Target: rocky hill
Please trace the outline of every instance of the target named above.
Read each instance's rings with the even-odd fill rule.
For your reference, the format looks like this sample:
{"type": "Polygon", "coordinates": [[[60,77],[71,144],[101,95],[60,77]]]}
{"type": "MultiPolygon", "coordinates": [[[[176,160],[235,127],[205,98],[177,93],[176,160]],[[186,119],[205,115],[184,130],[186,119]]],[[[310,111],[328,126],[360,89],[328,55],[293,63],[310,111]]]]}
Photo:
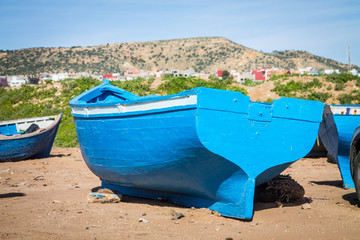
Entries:
{"type": "Polygon", "coordinates": [[[320,57],[304,51],[275,51],[271,53],[264,53],[254,50],[220,37],[209,37],[205,38],[195,38],[155,41],[148,42],[118,43],[90,47],[52,48],[34,48],[6,51],[0,50],[0,75],[23,75],[65,72],[88,72],[94,74],[111,73],[137,69],[151,70],[162,69],[178,69],[182,70],[192,68],[199,72],[207,72],[222,69],[242,71],[247,71],[265,66],[272,66],[293,69],[304,68],[310,66],[320,69],[334,69],[345,70],[348,66],[333,60],[320,57]]]}

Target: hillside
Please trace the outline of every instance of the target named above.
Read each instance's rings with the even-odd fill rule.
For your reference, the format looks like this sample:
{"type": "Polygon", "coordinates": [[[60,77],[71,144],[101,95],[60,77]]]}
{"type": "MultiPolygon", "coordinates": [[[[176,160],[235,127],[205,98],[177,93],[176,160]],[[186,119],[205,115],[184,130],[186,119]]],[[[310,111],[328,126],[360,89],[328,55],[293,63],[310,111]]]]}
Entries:
{"type": "Polygon", "coordinates": [[[293,69],[304,68],[310,66],[320,69],[334,69],[345,70],[347,66],[336,61],[317,56],[304,51],[275,51],[271,53],[262,53],[220,37],[208,37],[206,38],[196,38],[128,43],[116,43],[90,47],[52,48],[33,48],[8,51],[0,51],[0,75],[32,75],[48,73],[69,72],[88,72],[92,74],[99,74],[119,72],[137,69],[149,70],[164,69],[187,69],[192,68],[198,72],[207,72],[222,69],[242,71],[247,71],[265,66],[272,66],[293,69]]]}
{"type": "MultiPolygon", "coordinates": [[[[292,97],[305,99],[322,101],[328,104],[360,104],[360,77],[356,77],[350,74],[344,73],[325,76],[287,76],[271,80],[256,86],[252,86],[252,82],[243,84],[235,83],[229,80],[213,79],[206,80],[192,77],[188,78],[167,76],[161,79],[144,79],[140,78],[129,81],[113,81],[112,84],[131,92],[141,96],[152,94],[163,95],[174,94],[186,90],[198,87],[205,87],[236,91],[238,91],[249,96],[252,101],[270,102],[281,97],[292,97]]],[[[57,135],[55,141],[55,146],[68,147],[72,147],[77,145],[77,141],[76,134],[69,104],[69,100],[89,89],[100,84],[99,80],[88,78],[80,78],[76,80],[69,79],[53,83],[37,85],[24,85],[20,87],[12,87],[0,88],[0,121],[7,120],[50,115],[63,113],[63,118],[57,135]]]]}

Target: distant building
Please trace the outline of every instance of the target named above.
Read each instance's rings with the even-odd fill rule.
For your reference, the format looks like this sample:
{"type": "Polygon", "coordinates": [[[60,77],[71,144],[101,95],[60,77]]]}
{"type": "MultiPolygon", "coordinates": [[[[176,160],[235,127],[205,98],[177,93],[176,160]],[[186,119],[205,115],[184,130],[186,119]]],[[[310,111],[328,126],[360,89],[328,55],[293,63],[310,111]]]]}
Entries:
{"type": "Polygon", "coordinates": [[[7,87],[8,86],[7,79],[6,77],[0,77],[0,87],[7,87]]]}
{"type": "Polygon", "coordinates": [[[28,82],[31,84],[38,84],[40,79],[38,78],[28,77],[28,82]]]}
{"type": "Polygon", "coordinates": [[[314,69],[309,73],[313,76],[315,75],[319,75],[318,70],[314,69]]]}
{"type": "Polygon", "coordinates": [[[255,81],[255,76],[256,75],[252,74],[252,72],[243,72],[239,74],[232,74],[235,76],[235,80],[241,83],[245,82],[246,79],[251,79],[249,80],[255,81]]]}
{"type": "Polygon", "coordinates": [[[69,77],[68,74],[69,73],[59,73],[55,74],[51,74],[53,75],[51,76],[53,81],[60,81],[65,79],[69,77]]]}
{"type": "Polygon", "coordinates": [[[328,70],[324,70],[324,74],[331,74],[335,73],[339,74],[340,72],[340,71],[336,69],[337,70],[330,69],[328,70]]]}
{"type": "Polygon", "coordinates": [[[175,77],[183,76],[184,77],[189,77],[193,75],[194,73],[195,75],[195,71],[193,69],[189,69],[187,70],[174,70],[172,71],[172,75],[175,77]]]}
{"type": "Polygon", "coordinates": [[[350,72],[352,75],[357,76],[358,76],[358,71],[356,69],[352,69],[350,72]]]}
{"type": "Polygon", "coordinates": [[[28,82],[28,81],[16,76],[12,76],[8,82],[9,86],[12,87],[20,86],[24,84],[27,84],[28,82]]]}
{"type": "Polygon", "coordinates": [[[111,74],[107,74],[103,75],[103,79],[113,80],[117,80],[118,79],[118,75],[114,75],[110,73],[111,74]]]}
{"type": "Polygon", "coordinates": [[[263,81],[267,80],[267,69],[264,67],[260,69],[253,70],[252,73],[255,77],[254,76],[255,81],[263,81]]]}
{"type": "Polygon", "coordinates": [[[139,78],[144,78],[146,79],[150,77],[151,76],[155,76],[156,74],[151,71],[145,70],[129,70],[124,72],[124,79],[127,80],[131,80],[141,77],[139,78]]]}
{"type": "Polygon", "coordinates": [[[299,70],[301,75],[302,74],[311,74],[311,73],[314,69],[311,67],[307,67],[305,68],[300,68],[299,70]]]}

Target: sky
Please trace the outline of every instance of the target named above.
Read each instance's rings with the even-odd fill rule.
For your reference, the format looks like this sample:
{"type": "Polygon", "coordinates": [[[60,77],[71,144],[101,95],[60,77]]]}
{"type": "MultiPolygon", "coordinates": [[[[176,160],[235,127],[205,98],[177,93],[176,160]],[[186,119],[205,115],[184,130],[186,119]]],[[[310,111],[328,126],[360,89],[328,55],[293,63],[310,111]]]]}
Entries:
{"type": "Polygon", "coordinates": [[[76,0],[0,0],[0,50],[12,50],[36,47],[57,47],[90,46],[121,42],[137,42],[198,37],[223,37],[242,45],[259,51],[268,52],[287,50],[303,50],[319,56],[332,59],[347,64],[348,60],[347,50],[350,45],[351,63],[360,66],[360,0],[354,0],[205,0],[76,0]]]}

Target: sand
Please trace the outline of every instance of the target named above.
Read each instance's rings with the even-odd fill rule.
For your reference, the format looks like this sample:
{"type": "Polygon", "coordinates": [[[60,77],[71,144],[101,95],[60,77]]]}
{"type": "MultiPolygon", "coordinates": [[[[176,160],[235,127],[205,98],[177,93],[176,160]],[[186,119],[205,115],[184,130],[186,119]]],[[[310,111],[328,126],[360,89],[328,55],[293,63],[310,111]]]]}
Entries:
{"type": "Polygon", "coordinates": [[[189,239],[326,239],[360,239],[360,211],[354,188],[347,190],[343,189],[340,175],[337,165],[326,162],[326,158],[304,158],[296,162],[284,172],[300,183],[305,188],[305,197],[311,199],[309,204],[304,205],[304,200],[294,203],[283,204],[281,208],[275,203],[255,203],[255,209],[252,221],[245,221],[223,217],[218,214],[207,209],[197,209],[184,207],[161,201],[124,196],[120,203],[88,203],[87,198],[91,191],[100,187],[100,181],[88,168],[82,158],[79,148],[53,148],[50,158],[0,163],[0,239],[189,239]],[[172,221],[173,213],[182,213],[184,217],[172,221]]]}

